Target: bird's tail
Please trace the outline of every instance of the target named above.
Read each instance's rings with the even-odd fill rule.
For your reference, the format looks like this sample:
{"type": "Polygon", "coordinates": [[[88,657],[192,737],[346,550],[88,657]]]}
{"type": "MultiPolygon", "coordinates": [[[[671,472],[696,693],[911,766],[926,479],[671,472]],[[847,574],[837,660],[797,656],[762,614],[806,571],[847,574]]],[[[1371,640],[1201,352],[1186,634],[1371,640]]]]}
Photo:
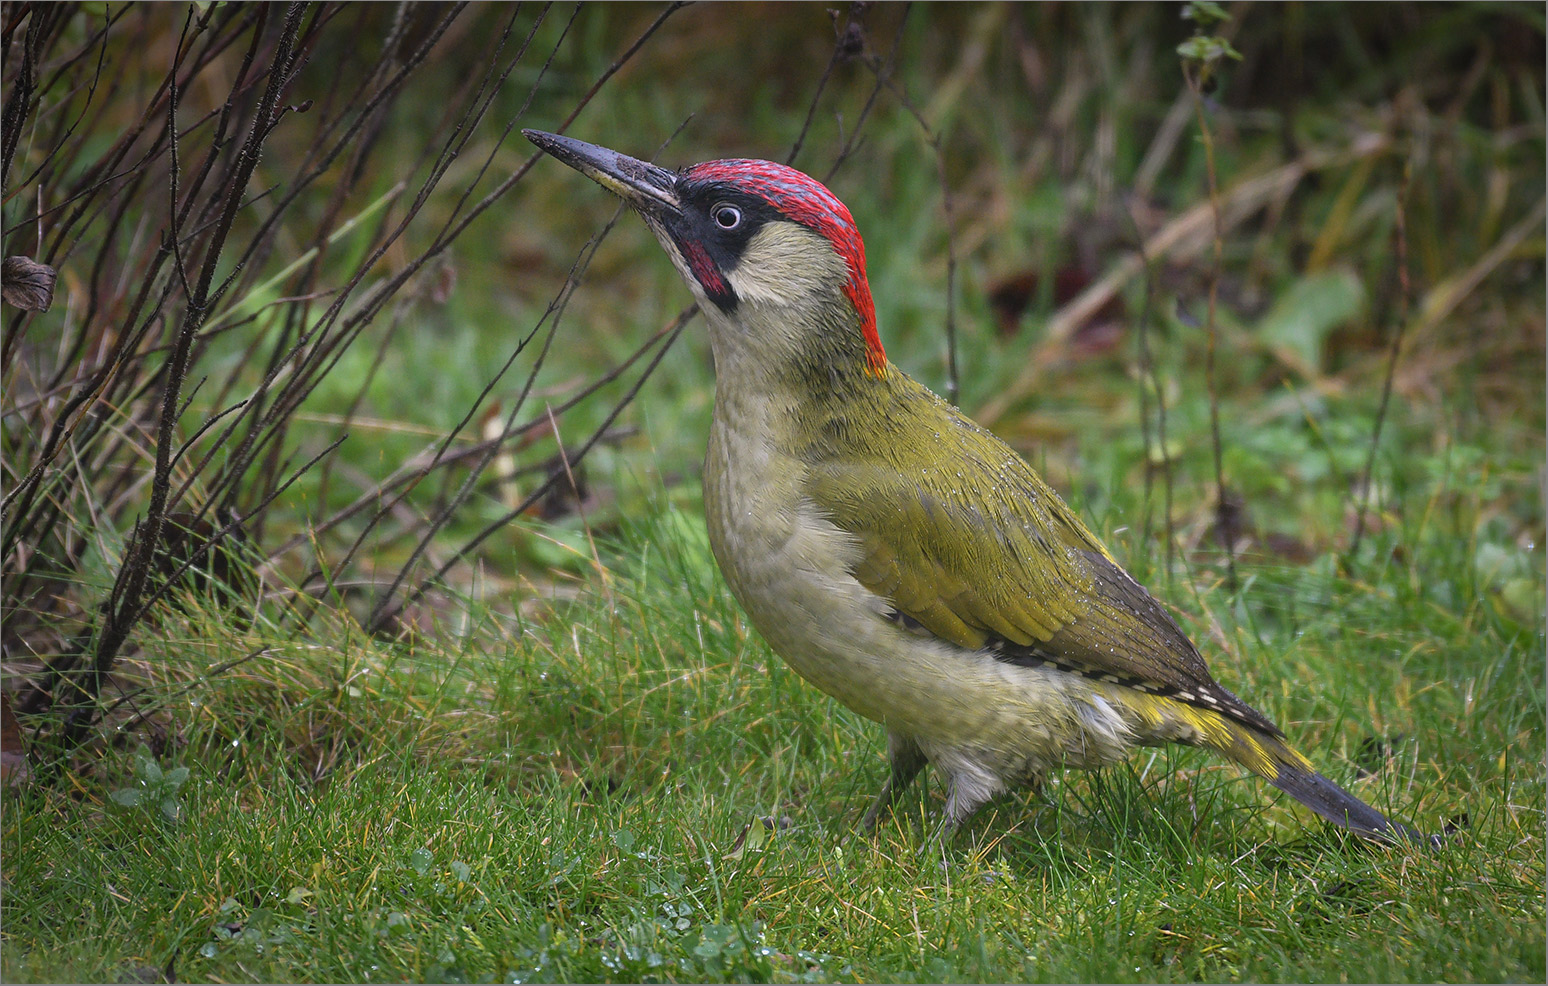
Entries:
{"type": "Polygon", "coordinates": [[[1435,843],[1435,839],[1428,838],[1412,828],[1390,821],[1384,815],[1315,770],[1280,763],[1276,776],[1267,778],[1274,785],[1329,821],[1363,835],[1389,842],[1408,841],[1418,844],[1435,843]]]}
{"type": "Polygon", "coordinates": [[[1389,842],[1410,841],[1419,844],[1438,845],[1437,840],[1388,819],[1380,812],[1318,772],[1308,759],[1288,745],[1284,739],[1223,716],[1218,716],[1220,728],[1201,731],[1202,744],[1212,747],[1256,773],[1327,820],[1363,836],[1389,842]]]}

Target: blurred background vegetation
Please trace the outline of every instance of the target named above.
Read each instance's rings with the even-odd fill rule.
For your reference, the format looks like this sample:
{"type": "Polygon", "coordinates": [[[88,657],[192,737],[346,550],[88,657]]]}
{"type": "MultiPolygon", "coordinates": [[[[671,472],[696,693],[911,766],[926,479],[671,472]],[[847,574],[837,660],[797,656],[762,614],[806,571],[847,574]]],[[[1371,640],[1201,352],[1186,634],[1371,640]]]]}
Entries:
{"type": "MultiPolygon", "coordinates": [[[[783,157],[804,136],[796,164],[831,179],[867,234],[880,321],[894,361],[939,391],[948,389],[945,323],[953,308],[962,404],[1044,464],[1057,486],[1101,511],[1104,488],[1147,484],[1146,470],[1170,461],[1177,526],[1206,524],[1211,454],[1199,400],[1212,234],[1202,144],[1174,48],[1192,29],[1173,6],[877,6],[847,13],[780,4],[673,11],[607,4],[569,8],[318,7],[305,12],[280,104],[212,270],[219,293],[194,338],[174,438],[183,448],[171,511],[234,509],[266,572],[308,595],[327,583],[374,623],[434,571],[456,592],[511,598],[520,576],[586,568],[575,490],[603,531],[635,506],[615,476],[620,463],[692,502],[711,389],[707,345],[695,331],[675,343],[638,406],[611,420],[632,375],[576,399],[668,323],[687,298],[637,222],[619,224],[558,317],[543,318],[581,251],[616,212],[616,203],[533,158],[512,125],[557,128],[602,77],[569,133],[676,164],[723,156],[783,157]],[[612,420],[570,489],[544,405],[572,447],[612,420]],[[499,523],[546,479],[550,491],[524,511],[551,524],[499,523]],[[1140,325],[1159,368],[1141,395],[1140,325]]],[[[1508,539],[1537,544],[1542,520],[1532,466],[1543,432],[1540,229],[1542,35],[1535,8],[1490,5],[1286,6],[1245,7],[1224,29],[1242,55],[1207,97],[1223,217],[1219,323],[1224,431],[1230,534],[1257,532],[1297,559],[1343,548],[1349,534],[1308,520],[1307,497],[1356,498],[1395,333],[1404,332],[1375,495],[1412,473],[1407,435],[1516,457],[1496,474],[1508,539]],[[1401,281],[1393,232],[1400,196],[1407,221],[1407,283],[1401,281]]],[[[7,311],[5,425],[7,500],[7,656],[50,651],[46,640],[85,631],[118,572],[133,519],[145,515],[166,360],[186,322],[170,265],[153,263],[171,191],[164,76],[186,31],[178,97],[180,198],[200,208],[184,236],[200,250],[264,78],[251,68],[225,105],[237,112],[203,187],[189,188],[252,31],[280,32],[280,19],[218,6],[194,11],[85,5],[51,12],[33,91],[11,82],[20,148],[6,175],[6,251],[59,268],[58,301],[47,315],[7,311]]],[[[7,7],[10,44],[38,29],[26,4],[7,7]]]]}
{"type": "MultiPolygon", "coordinates": [[[[1270,681],[1316,672],[1297,660],[1263,671],[1208,614],[1232,558],[1246,587],[1221,607],[1249,621],[1256,636],[1359,638],[1395,661],[1434,651],[1419,677],[1465,676],[1477,640],[1504,641],[1527,708],[1540,694],[1544,526],[1544,13],[1537,4],[1231,4],[1218,31],[1236,51],[1195,103],[1176,50],[1195,30],[1178,4],[235,5],[4,4],[4,225],[7,264],[3,338],[3,654],[9,779],[133,771],[124,751],[142,741],[156,757],[220,744],[272,714],[314,781],[363,756],[326,738],[334,728],[377,742],[385,726],[344,726],[354,646],[423,655],[566,623],[562,608],[646,570],[652,538],[672,544],[685,592],[718,594],[696,513],[713,378],[706,338],[679,318],[690,297],[644,227],[573,171],[537,157],[518,128],[555,130],[674,166],[719,157],[784,159],[830,183],[864,233],[882,336],[893,362],[958,403],[1024,453],[1160,595],[1200,607],[1216,664],[1270,681]],[[1429,646],[1390,621],[1417,612],[1450,614],[1429,646]],[[1216,396],[1205,370],[1215,291],[1216,396]],[[1211,410],[1219,413],[1223,492],[1216,485],[1211,410]],[[326,692],[314,720],[280,714],[326,692]],[[230,689],[222,715],[189,709],[230,689]]],[[[556,770],[617,772],[637,735],[614,725],[577,736],[556,770]]]]}

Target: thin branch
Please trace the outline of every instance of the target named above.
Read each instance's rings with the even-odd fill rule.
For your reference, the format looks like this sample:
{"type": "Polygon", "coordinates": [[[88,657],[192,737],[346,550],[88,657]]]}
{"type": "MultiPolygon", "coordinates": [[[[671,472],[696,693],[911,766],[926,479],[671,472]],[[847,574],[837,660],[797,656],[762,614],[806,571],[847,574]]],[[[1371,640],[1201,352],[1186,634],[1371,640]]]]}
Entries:
{"type": "MultiPolygon", "coordinates": [[[[188,300],[163,395],[156,447],[156,466],[144,524],[133,539],[110,594],[105,625],[97,643],[93,669],[85,688],[87,701],[78,702],[67,719],[61,738],[65,750],[75,747],[92,720],[92,706],[100,688],[101,678],[107,673],[135,622],[142,616],[142,596],[153,563],[154,549],[160,541],[170,490],[170,472],[174,451],[174,433],[181,389],[194,338],[207,313],[208,294],[216,272],[220,251],[234,222],[243,191],[258,161],[260,148],[269,132],[266,123],[278,104],[283,82],[282,72],[273,71],[248,136],[234,164],[222,218],[207,249],[195,291],[188,300]]],[[[305,7],[294,3],[286,12],[284,26],[275,50],[275,68],[287,66],[305,7]]],[[[169,118],[175,120],[176,99],[169,101],[169,118]]],[[[257,45],[263,31],[255,29],[253,45],[257,45]]]]}
{"type": "Polygon", "coordinates": [[[1409,317],[1410,297],[1410,282],[1406,217],[1406,204],[1412,173],[1412,164],[1410,159],[1404,163],[1395,204],[1395,223],[1394,236],[1397,258],[1398,291],[1398,317],[1390,335],[1388,358],[1381,397],[1364,466],[1356,492],[1358,505],[1355,528],[1348,554],[1348,561],[1351,566],[1358,556],[1365,530],[1366,517],[1372,496],[1372,480],[1375,462],[1385,419],[1388,411],[1396,369],[1409,317]]]}
{"type": "Polygon", "coordinates": [[[1216,361],[1218,334],[1216,318],[1218,290],[1223,261],[1223,228],[1215,162],[1213,137],[1205,110],[1201,74],[1191,70],[1185,60],[1184,75],[1193,94],[1197,121],[1204,149],[1210,208],[1213,224],[1213,256],[1209,275],[1206,326],[1207,345],[1205,370],[1209,402],[1216,499],[1216,531],[1226,551],[1228,585],[1234,592],[1239,586],[1235,562],[1235,548],[1229,525],[1225,523],[1227,503],[1223,472],[1223,456],[1219,418],[1219,400],[1216,361]]]}
{"type": "Polygon", "coordinates": [[[1145,276],[1143,282],[1144,292],[1137,334],[1140,363],[1138,378],[1139,400],[1145,468],[1144,517],[1141,542],[1148,544],[1151,537],[1153,474],[1149,425],[1150,419],[1149,399],[1153,387],[1156,400],[1156,445],[1161,457],[1166,554],[1165,572],[1167,579],[1171,577],[1175,536],[1172,502],[1173,494],[1173,479],[1166,427],[1167,418],[1166,397],[1160,372],[1151,349],[1150,332],[1154,300],[1154,282],[1151,259],[1146,250],[1145,238],[1131,210],[1126,212],[1135,233],[1136,251],[1142,262],[1145,276]]]}
{"type": "MultiPolygon", "coordinates": [[[[519,504],[488,525],[462,546],[428,578],[424,580],[398,605],[380,614],[372,623],[372,629],[380,632],[408,607],[416,603],[432,587],[441,583],[452,566],[546,495],[559,478],[556,474],[551,476],[519,504]]],[[[615,404],[603,421],[579,448],[572,461],[579,462],[611,427],[616,418],[634,399],[693,316],[699,312],[696,304],[683,310],[672,323],[665,341],[623,398],[615,404]]]]}
{"type": "Polygon", "coordinates": [[[902,88],[888,76],[884,77],[879,59],[867,58],[867,64],[876,75],[898,98],[901,104],[916,120],[933,152],[942,197],[943,215],[947,248],[946,302],[945,332],[947,351],[947,364],[946,399],[953,405],[960,405],[960,381],[957,356],[955,305],[955,280],[957,264],[951,192],[947,176],[941,134],[930,126],[902,88]]]}

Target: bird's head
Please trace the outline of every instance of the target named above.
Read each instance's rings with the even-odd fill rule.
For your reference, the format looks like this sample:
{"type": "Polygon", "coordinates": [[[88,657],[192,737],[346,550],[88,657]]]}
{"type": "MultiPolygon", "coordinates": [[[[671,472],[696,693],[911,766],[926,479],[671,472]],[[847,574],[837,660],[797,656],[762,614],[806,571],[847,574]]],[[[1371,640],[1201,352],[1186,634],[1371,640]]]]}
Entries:
{"type": "Polygon", "coordinates": [[[873,375],[885,372],[886,358],[878,336],[862,241],[849,210],[824,185],[796,169],[770,161],[739,159],[709,161],[673,171],[579,140],[529,129],[522,132],[543,150],[619,195],[644,218],[707,313],[720,366],[745,353],[764,363],[817,357],[828,364],[851,363],[873,375]]]}

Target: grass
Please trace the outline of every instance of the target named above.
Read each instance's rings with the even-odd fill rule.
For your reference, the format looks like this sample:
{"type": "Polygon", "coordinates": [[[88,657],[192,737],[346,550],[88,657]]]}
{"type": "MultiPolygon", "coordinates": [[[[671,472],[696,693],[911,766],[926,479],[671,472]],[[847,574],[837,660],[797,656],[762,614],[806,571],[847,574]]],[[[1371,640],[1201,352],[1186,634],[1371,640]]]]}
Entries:
{"type": "Polygon", "coordinates": [[[1432,831],[1458,826],[1443,851],[1372,847],[1347,840],[1238,770],[1194,751],[1145,751],[1124,768],[1059,776],[1040,794],[1002,798],[945,851],[928,837],[939,790],[912,799],[870,839],[851,831],[884,770],[879,731],[799,681],[747,628],[709,561],[698,518],[661,501],[605,550],[608,576],[564,602],[531,601],[515,619],[469,602],[461,624],[397,645],[363,637],[340,621],[328,646],[234,631],[206,612],[165,627],[158,676],[187,680],[221,656],[267,645],[268,656],[165,702],[157,720],[182,740],[147,777],[146,754],[126,742],[73,784],[7,792],[1,846],[7,865],[5,980],[107,980],[170,967],[180,979],[226,981],[902,980],[907,981],[1534,980],[1544,966],[1541,635],[1511,617],[1471,558],[1472,512],[1407,539],[1389,530],[1379,548],[1392,561],[1355,580],[1307,567],[1243,566],[1255,576],[1239,596],[1202,577],[1179,603],[1194,635],[1228,642],[1215,664],[1224,680],[1274,716],[1329,774],[1390,813],[1432,831]],[[1423,571],[1464,574],[1456,583],[1412,578],[1423,571]]]}
{"type": "MultiPolygon", "coordinates": [[[[1067,775],[992,803],[950,847],[931,840],[943,793],[928,775],[872,837],[854,829],[886,770],[881,732],[801,681],[748,628],[708,555],[697,486],[712,380],[705,339],[692,326],[619,423],[630,430],[586,460],[587,512],[508,524],[391,636],[364,633],[361,583],[401,565],[408,541],[372,541],[304,621],[282,607],[311,556],[274,558],[280,583],[248,626],[199,598],[159,610],[121,662],[105,734],[53,780],[0,787],[1,978],[8,981],[792,981],[1542,981],[1545,969],[1543,242],[1536,233],[1483,263],[1542,196],[1541,65],[1515,76],[1508,42],[1477,70],[1469,36],[1541,36],[1541,15],[1527,8],[1443,7],[1388,40],[1362,8],[1253,8],[1243,22],[1243,91],[1220,94],[1217,156],[1224,191],[1307,148],[1348,148],[1373,132],[1392,140],[1385,151],[1323,168],[1259,220],[1227,231],[1220,317],[1224,472],[1241,502],[1241,586],[1231,588],[1214,536],[1213,469],[1199,327],[1208,266],[1177,252],[1121,293],[1118,343],[1083,336],[1049,347],[1039,328],[1058,310],[1050,270],[1096,276],[1133,241],[1125,195],[1182,84],[1171,51],[1172,9],[1030,6],[910,13],[896,76],[948,147],[964,408],[1002,404],[992,425],[1037,465],[1199,642],[1219,680],[1272,717],[1328,775],[1401,821],[1451,836],[1440,852],[1353,843],[1245,772],[1195,750],[1142,751],[1120,768],[1067,775]],[[1392,235],[1405,162],[1413,313],[1374,470],[1366,539],[1351,551],[1355,504],[1400,304],[1392,235]],[[1026,269],[1043,275],[1027,309],[996,333],[995,283],[1026,269]],[[1296,85],[1264,76],[1299,60],[1297,37],[1327,56],[1296,85]],[[1133,329],[1145,317],[1157,357],[1155,379],[1141,385],[1133,329]],[[1171,466],[1173,510],[1164,517],[1162,461],[1171,466]],[[1164,449],[1152,420],[1158,397],[1168,410],[1164,449]]],[[[458,421],[617,205],[568,169],[543,164],[446,255],[457,290],[373,322],[293,419],[296,449],[319,450],[360,402],[330,485],[309,474],[271,512],[266,549],[354,497],[458,421]]],[[[783,154],[798,131],[833,38],[817,7],[756,22],[703,5],[680,12],[571,131],[643,155],[697,113],[664,159],[783,154]]],[[[912,116],[888,90],[834,187],[866,233],[881,330],[895,363],[942,391],[945,240],[936,164],[912,116]]],[[[688,296],[642,225],[625,216],[571,301],[534,399],[559,402],[669,320],[688,296]]],[[[657,10],[586,6],[523,125],[548,127],[657,10]]],[[[820,173],[854,122],[875,80],[851,61],[838,67],[799,165],[820,173]]],[[[1136,214],[1144,236],[1201,201],[1203,157],[1186,129],[1136,214]]],[[[481,487],[433,547],[446,552],[503,512],[531,477],[481,487]]],[[[123,536],[97,530],[78,572],[84,609],[110,583],[123,536]]],[[[600,423],[622,382],[563,417],[566,442],[600,423]]],[[[462,475],[415,490],[403,512],[427,516],[462,475]]],[[[868,32],[873,51],[887,51],[901,9],[878,6],[868,32]]],[[[434,102],[389,120],[393,141],[435,124],[434,102]]],[[[240,365],[251,339],[237,332],[211,344],[214,366],[240,365]]],[[[509,450],[520,466],[538,463],[557,447],[546,437],[509,450]]],[[[359,532],[347,525],[309,548],[330,559],[359,532]]],[[[358,211],[393,184],[392,168],[366,177],[358,211]]],[[[442,92],[465,66],[444,58],[423,91],[442,92]]],[[[277,141],[262,163],[279,183],[294,149],[277,141]]],[[[504,146],[494,170],[513,171],[528,151],[504,146]]],[[[216,409],[209,389],[195,393],[191,422],[216,409]]],[[[541,35],[555,44],[568,12],[557,12],[541,35]]]]}

